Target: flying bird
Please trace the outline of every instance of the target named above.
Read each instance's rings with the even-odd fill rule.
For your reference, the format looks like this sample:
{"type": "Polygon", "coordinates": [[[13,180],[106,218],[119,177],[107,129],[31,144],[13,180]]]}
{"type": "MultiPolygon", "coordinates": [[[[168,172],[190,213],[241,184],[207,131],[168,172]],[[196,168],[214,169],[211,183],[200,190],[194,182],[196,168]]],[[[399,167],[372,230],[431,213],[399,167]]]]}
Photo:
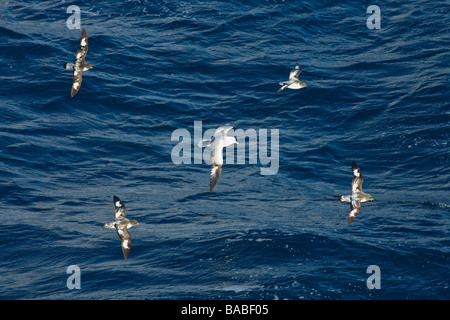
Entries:
{"type": "Polygon", "coordinates": [[[81,86],[82,80],[82,72],[94,68],[91,64],[85,62],[85,57],[87,53],[88,49],[88,39],[87,34],[84,28],[83,28],[81,33],[80,46],[76,54],[75,63],[64,63],[64,69],[68,69],[73,70],[73,81],[71,93],[71,97],[74,97],[79,90],[81,86]]]}
{"type": "Polygon", "coordinates": [[[301,72],[301,68],[299,64],[296,64],[293,70],[291,70],[288,81],[283,81],[278,84],[282,87],[276,92],[277,94],[287,88],[290,89],[299,89],[307,86],[304,82],[299,80],[299,76],[301,72]]]}
{"type": "Polygon", "coordinates": [[[355,162],[352,162],[353,179],[352,180],[352,194],[345,196],[340,196],[338,201],[350,202],[350,212],[347,219],[347,226],[355,219],[361,208],[361,202],[372,201],[374,200],[372,196],[363,192],[362,190],[363,176],[359,167],[355,162]]]}
{"type": "Polygon", "coordinates": [[[210,183],[210,193],[214,190],[217,184],[222,170],[223,160],[223,148],[229,146],[233,144],[238,144],[235,137],[231,137],[227,136],[228,131],[234,127],[231,126],[220,126],[215,132],[213,137],[209,140],[205,139],[200,141],[198,145],[200,147],[211,147],[211,160],[210,183]]]}
{"type": "Polygon", "coordinates": [[[121,240],[123,255],[126,260],[130,252],[131,242],[131,236],[127,228],[138,225],[140,224],[135,220],[130,220],[126,218],[126,212],[125,206],[121,200],[118,197],[114,195],[113,200],[115,209],[114,211],[115,217],[115,221],[102,225],[102,227],[111,229],[116,228],[118,235],[121,240]]]}

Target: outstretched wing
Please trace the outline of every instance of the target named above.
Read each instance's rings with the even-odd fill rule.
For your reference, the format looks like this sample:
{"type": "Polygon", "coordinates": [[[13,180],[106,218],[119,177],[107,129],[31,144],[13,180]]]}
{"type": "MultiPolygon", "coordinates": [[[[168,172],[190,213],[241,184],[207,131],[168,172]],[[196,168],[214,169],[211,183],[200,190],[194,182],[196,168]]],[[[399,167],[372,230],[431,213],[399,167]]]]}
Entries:
{"type": "Polygon", "coordinates": [[[352,180],[352,192],[354,193],[358,192],[362,192],[363,175],[362,174],[360,169],[356,163],[354,162],[352,162],[353,179],[352,180]]]}
{"type": "Polygon", "coordinates": [[[287,85],[289,84],[286,84],[282,85],[276,93],[277,94],[282,91],[289,86],[287,85]]]}
{"type": "Polygon", "coordinates": [[[216,186],[218,182],[222,169],[222,165],[211,164],[210,181],[210,192],[212,192],[216,186]]]}
{"type": "Polygon", "coordinates": [[[81,34],[80,45],[78,51],[77,49],[76,57],[73,69],[74,69],[73,74],[73,83],[71,93],[72,98],[79,90],[81,86],[82,80],[82,72],[86,54],[88,50],[88,39],[87,34],[84,28],[83,29],[81,34]]]}
{"type": "Polygon", "coordinates": [[[115,219],[124,219],[126,216],[126,210],[125,206],[121,200],[118,197],[114,195],[113,198],[114,205],[115,209],[115,219]]]}
{"type": "Polygon", "coordinates": [[[216,130],[214,134],[214,137],[219,136],[226,135],[228,131],[232,129],[234,127],[230,125],[223,125],[225,126],[221,126],[217,129],[216,130]]]}
{"type": "Polygon", "coordinates": [[[131,245],[131,236],[126,227],[121,227],[123,228],[117,228],[117,232],[119,236],[120,240],[121,239],[123,255],[126,260],[128,256],[130,251],[131,245]]]}
{"type": "Polygon", "coordinates": [[[204,139],[200,141],[199,140],[198,146],[201,147],[206,147],[211,146],[212,143],[215,139],[213,136],[210,140],[206,139],[204,139]]]}
{"type": "Polygon", "coordinates": [[[348,226],[356,217],[359,212],[361,207],[361,203],[360,200],[352,200],[350,206],[350,212],[348,216],[347,223],[348,226]]]}
{"type": "Polygon", "coordinates": [[[301,69],[299,64],[295,65],[295,66],[293,70],[292,69],[289,76],[289,80],[298,79],[301,72],[301,69]]]}
{"type": "Polygon", "coordinates": [[[71,92],[71,97],[74,97],[79,90],[81,86],[82,80],[82,71],[83,70],[74,68],[73,77],[73,82],[71,92]]]}
{"type": "Polygon", "coordinates": [[[84,55],[87,53],[88,49],[88,39],[87,34],[85,29],[83,27],[81,34],[80,42],[80,46],[79,50],[83,50],[84,51],[84,55]]]}
{"type": "Polygon", "coordinates": [[[109,222],[111,223],[102,224],[103,229],[104,228],[108,228],[110,229],[115,228],[115,222],[109,222]]]}

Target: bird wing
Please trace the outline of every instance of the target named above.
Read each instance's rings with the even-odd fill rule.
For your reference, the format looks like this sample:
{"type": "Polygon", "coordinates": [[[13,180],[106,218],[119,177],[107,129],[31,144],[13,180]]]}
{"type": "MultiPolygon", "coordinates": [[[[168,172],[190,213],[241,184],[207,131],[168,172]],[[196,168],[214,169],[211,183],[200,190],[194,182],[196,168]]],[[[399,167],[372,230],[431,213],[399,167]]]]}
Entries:
{"type": "Polygon", "coordinates": [[[128,256],[130,251],[131,245],[131,236],[127,229],[127,227],[121,227],[116,229],[119,236],[120,240],[121,239],[123,255],[126,260],[128,256]]]}
{"type": "Polygon", "coordinates": [[[237,143],[236,138],[234,137],[226,136],[224,140],[223,146],[226,147],[227,147],[236,143],[237,143]]]}
{"type": "Polygon", "coordinates": [[[348,214],[347,225],[348,225],[354,220],[359,212],[361,207],[361,203],[360,200],[356,200],[352,199],[350,206],[351,209],[349,215],[348,214]]]}
{"type": "Polygon", "coordinates": [[[205,147],[212,146],[210,145],[214,142],[215,138],[213,137],[210,139],[204,139],[200,141],[199,140],[198,146],[201,147],[205,147]]]}
{"type": "Polygon", "coordinates": [[[284,84],[284,86],[283,84],[281,88],[280,86],[280,89],[275,93],[277,94],[282,91],[289,86],[287,85],[289,84],[284,84]]]}
{"type": "Polygon", "coordinates": [[[115,219],[122,219],[126,218],[126,210],[125,206],[121,200],[116,196],[114,194],[113,199],[115,210],[115,219]]]}
{"type": "Polygon", "coordinates": [[[216,186],[218,182],[222,169],[222,165],[211,164],[210,183],[210,192],[212,192],[216,186]]]}
{"type": "Polygon", "coordinates": [[[111,223],[102,224],[103,229],[104,228],[108,228],[110,229],[115,228],[115,222],[109,222],[111,223]]]}
{"type": "Polygon", "coordinates": [[[301,72],[301,69],[299,65],[298,64],[294,67],[293,71],[292,69],[289,76],[289,80],[297,79],[297,81],[301,72]]]}
{"type": "Polygon", "coordinates": [[[84,47],[81,43],[83,43],[83,37],[79,48],[78,50],[77,50],[75,62],[76,66],[78,63],[80,66],[84,63],[86,54],[87,54],[87,37],[86,40],[86,44],[84,47]]]}
{"type": "Polygon", "coordinates": [[[352,182],[352,192],[354,193],[358,192],[362,192],[363,175],[362,174],[360,169],[356,163],[354,161],[352,164],[353,177],[352,182]]]}
{"type": "Polygon", "coordinates": [[[73,81],[71,93],[71,97],[74,97],[81,87],[83,66],[85,59],[86,54],[88,50],[88,39],[87,34],[84,28],[81,33],[80,44],[79,48],[77,51],[74,65],[73,66],[74,71],[73,72],[73,81]]]}
{"type": "Polygon", "coordinates": [[[73,82],[71,92],[71,97],[74,97],[79,90],[81,86],[82,80],[82,72],[81,68],[77,69],[75,66],[73,73],[73,82]]]}
{"type": "Polygon", "coordinates": [[[81,34],[80,42],[80,46],[79,50],[82,49],[85,53],[86,54],[88,50],[88,39],[87,34],[85,29],[83,27],[81,34]]]}
{"type": "Polygon", "coordinates": [[[230,125],[223,125],[225,126],[221,126],[217,129],[216,130],[214,134],[214,136],[219,136],[226,135],[228,131],[232,129],[234,127],[230,125]]]}

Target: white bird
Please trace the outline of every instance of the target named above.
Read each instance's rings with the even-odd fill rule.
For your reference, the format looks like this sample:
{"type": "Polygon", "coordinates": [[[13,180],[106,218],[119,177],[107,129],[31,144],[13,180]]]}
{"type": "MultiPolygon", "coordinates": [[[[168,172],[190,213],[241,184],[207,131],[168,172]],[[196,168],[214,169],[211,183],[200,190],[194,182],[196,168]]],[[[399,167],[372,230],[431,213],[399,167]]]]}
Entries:
{"type": "Polygon", "coordinates": [[[277,94],[287,88],[292,89],[299,89],[307,86],[304,82],[299,80],[299,76],[301,72],[300,64],[296,64],[293,70],[291,70],[288,81],[281,82],[278,84],[282,87],[276,92],[277,94]]]}
{"type": "Polygon", "coordinates": [[[210,192],[212,192],[216,186],[218,182],[222,170],[223,160],[223,148],[229,146],[233,144],[238,144],[235,137],[230,137],[226,135],[228,131],[234,127],[231,126],[221,126],[215,131],[214,136],[210,140],[206,139],[200,141],[198,144],[199,147],[211,147],[211,161],[210,184],[210,192]]]}

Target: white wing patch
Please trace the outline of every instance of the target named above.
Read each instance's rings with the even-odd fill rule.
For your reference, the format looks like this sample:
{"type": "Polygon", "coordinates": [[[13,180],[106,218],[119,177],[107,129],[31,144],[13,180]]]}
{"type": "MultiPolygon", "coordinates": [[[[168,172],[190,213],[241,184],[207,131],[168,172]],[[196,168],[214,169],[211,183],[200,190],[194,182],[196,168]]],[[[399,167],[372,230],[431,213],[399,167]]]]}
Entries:
{"type": "Polygon", "coordinates": [[[355,208],[349,213],[350,216],[355,217],[358,212],[358,210],[359,209],[355,208]]]}

